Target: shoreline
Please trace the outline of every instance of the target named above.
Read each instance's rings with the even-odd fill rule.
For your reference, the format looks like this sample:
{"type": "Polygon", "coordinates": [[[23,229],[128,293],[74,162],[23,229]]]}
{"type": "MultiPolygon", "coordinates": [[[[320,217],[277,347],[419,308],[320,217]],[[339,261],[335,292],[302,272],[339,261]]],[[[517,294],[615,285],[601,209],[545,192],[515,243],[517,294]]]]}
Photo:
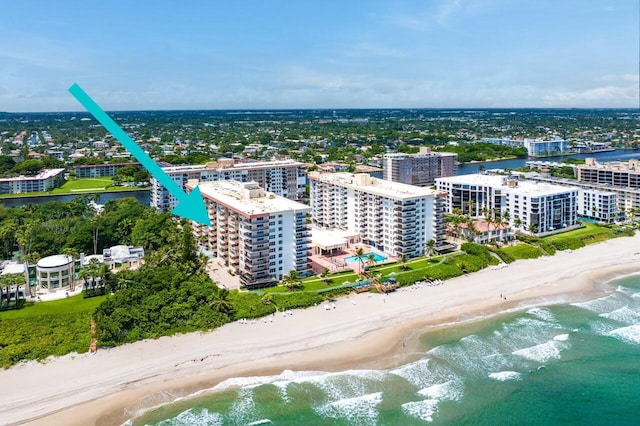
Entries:
{"type": "Polygon", "coordinates": [[[1,392],[15,396],[11,402],[0,403],[5,421],[38,424],[120,424],[144,411],[212,387],[230,377],[279,374],[284,370],[311,370],[334,371],[347,369],[353,366],[382,369],[407,360],[409,355],[401,346],[406,339],[412,340],[421,333],[530,307],[590,299],[604,294],[607,281],[640,272],[640,255],[634,252],[640,245],[640,233],[633,237],[623,237],[584,247],[571,253],[561,252],[552,257],[518,261],[501,270],[488,268],[473,274],[452,279],[437,287],[407,288],[388,296],[367,293],[338,299],[336,310],[326,311],[323,306],[294,311],[291,316],[270,317],[254,324],[231,323],[207,333],[194,333],[143,341],[107,350],[100,350],[97,355],[68,355],[43,363],[29,362],[0,372],[0,383],[11,383],[1,392]],[[505,301],[498,294],[505,294],[509,300],[505,301]]]}

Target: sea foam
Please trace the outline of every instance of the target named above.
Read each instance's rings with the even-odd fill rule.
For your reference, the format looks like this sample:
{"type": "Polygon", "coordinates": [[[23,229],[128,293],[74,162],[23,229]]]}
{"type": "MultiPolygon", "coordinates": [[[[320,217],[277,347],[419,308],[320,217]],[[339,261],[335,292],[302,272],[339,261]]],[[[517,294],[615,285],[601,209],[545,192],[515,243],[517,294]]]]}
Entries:
{"type": "Polygon", "coordinates": [[[462,398],[463,392],[462,387],[463,389],[462,382],[452,380],[444,383],[432,385],[432,386],[419,390],[418,393],[423,396],[433,400],[443,400],[458,401],[462,398]]]}
{"type": "Polygon", "coordinates": [[[375,424],[378,417],[377,405],[382,401],[382,392],[373,393],[351,398],[343,399],[324,405],[316,409],[316,412],[322,416],[337,419],[345,419],[351,424],[375,424]]]}
{"type": "Polygon", "coordinates": [[[424,400],[422,401],[410,402],[402,404],[401,408],[405,413],[409,415],[420,419],[426,422],[432,422],[434,415],[436,415],[438,411],[439,400],[424,400]]]}
{"type": "Polygon", "coordinates": [[[548,342],[514,351],[513,354],[536,362],[543,363],[551,359],[559,359],[561,348],[557,341],[552,340],[548,342]]]}
{"type": "Polygon", "coordinates": [[[193,408],[191,408],[179,414],[173,418],[164,420],[156,424],[158,426],[221,426],[224,424],[224,419],[221,413],[215,412],[210,412],[206,409],[197,410],[193,408]]]}
{"type": "Polygon", "coordinates": [[[633,325],[616,329],[611,331],[609,335],[629,343],[640,344],[640,325],[636,324],[637,325],[633,325]]]}
{"type": "Polygon", "coordinates": [[[627,324],[632,324],[640,322],[640,312],[638,312],[628,306],[623,307],[607,313],[603,313],[598,316],[602,317],[627,324]]]}
{"type": "Polygon", "coordinates": [[[501,381],[516,380],[520,380],[522,375],[518,372],[514,371],[501,371],[499,372],[491,373],[487,376],[495,380],[501,381]]]}

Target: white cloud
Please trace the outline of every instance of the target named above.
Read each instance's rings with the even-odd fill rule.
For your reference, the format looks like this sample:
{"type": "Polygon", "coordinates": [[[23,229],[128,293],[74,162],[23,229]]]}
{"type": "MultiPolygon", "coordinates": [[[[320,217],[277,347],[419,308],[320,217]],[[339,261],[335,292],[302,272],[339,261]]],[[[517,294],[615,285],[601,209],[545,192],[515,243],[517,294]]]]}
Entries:
{"type": "Polygon", "coordinates": [[[605,86],[581,90],[565,91],[558,91],[544,96],[544,104],[550,107],[633,107],[637,106],[639,93],[637,85],[618,86],[609,85],[605,86]]]}

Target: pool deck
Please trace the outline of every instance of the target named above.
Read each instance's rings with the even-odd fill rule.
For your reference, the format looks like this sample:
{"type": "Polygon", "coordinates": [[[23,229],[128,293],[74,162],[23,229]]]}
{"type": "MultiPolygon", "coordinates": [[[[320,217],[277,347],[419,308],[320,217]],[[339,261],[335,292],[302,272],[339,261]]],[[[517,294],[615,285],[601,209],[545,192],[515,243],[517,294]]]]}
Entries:
{"type": "Polygon", "coordinates": [[[344,259],[354,256],[357,249],[361,247],[365,253],[365,257],[363,259],[362,266],[367,264],[366,254],[374,253],[387,259],[374,263],[377,265],[397,261],[397,259],[371,246],[359,243],[357,244],[348,246],[347,249],[333,255],[312,255],[311,258],[312,266],[314,273],[319,274],[321,273],[323,268],[328,268],[332,272],[337,272],[351,269],[358,274],[361,274],[361,262],[357,261],[352,263],[347,263],[344,259]]]}

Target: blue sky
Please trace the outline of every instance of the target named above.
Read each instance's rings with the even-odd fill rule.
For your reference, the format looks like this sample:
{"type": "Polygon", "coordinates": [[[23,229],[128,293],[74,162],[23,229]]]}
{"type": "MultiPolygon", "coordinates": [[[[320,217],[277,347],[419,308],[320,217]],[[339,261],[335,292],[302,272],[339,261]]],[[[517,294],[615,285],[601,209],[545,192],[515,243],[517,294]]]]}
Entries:
{"type": "Polygon", "coordinates": [[[163,109],[390,108],[405,107],[638,107],[639,6],[637,0],[546,0],[302,1],[118,1],[22,1],[3,2],[0,24],[0,111],[65,111],[82,109],[66,90],[76,81],[106,110],[163,109]]]}

